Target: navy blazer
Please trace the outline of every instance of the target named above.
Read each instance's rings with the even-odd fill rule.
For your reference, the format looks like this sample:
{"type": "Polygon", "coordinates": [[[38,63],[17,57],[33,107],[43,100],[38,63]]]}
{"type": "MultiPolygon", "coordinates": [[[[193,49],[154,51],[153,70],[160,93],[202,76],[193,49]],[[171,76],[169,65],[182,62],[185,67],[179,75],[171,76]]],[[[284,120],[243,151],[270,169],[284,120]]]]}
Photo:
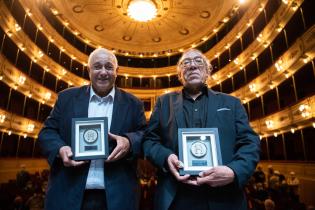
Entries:
{"type": "MultiPolygon", "coordinates": [[[[207,187],[209,209],[213,210],[238,209],[246,210],[246,202],[243,191],[243,188],[254,171],[257,163],[259,161],[260,143],[258,135],[250,128],[246,112],[239,99],[225,94],[213,91],[208,89],[208,109],[206,119],[206,127],[214,127],[218,128],[223,165],[230,167],[235,172],[235,181],[228,185],[221,187],[207,187]]],[[[175,196],[178,182],[171,173],[166,170],[167,158],[170,154],[174,153],[178,155],[178,128],[185,128],[185,124],[183,110],[183,100],[182,91],[165,94],[158,98],[147,129],[143,145],[145,156],[155,164],[160,169],[158,173],[158,183],[155,200],[155,209],[160,210],[167,210],[175,196]]]]}
{"type": "MultiPolygon", "coordinates": [[[[56,103],[39,134],[39,143],[44,156],[46,157],[51,168],[48,188],[46,194],[45,209],[50,210],[80,210],[90,164],[85,164],[78,167],[65,167],[61,159],[58,156],[60,147],[67,145],[71,145],[71,122],[72,118],[79,118],[88,117],[88,111],[90,92],[90,86],[84,86],[76,88],[70,88],[59,93],[56,103]]],[[[104,170],[107,206],[109,210],[134,210],[138,209],[139,193],[139,185],[136,173],[136,157],[140,155],[141,151],[141,144],[146,124],[143,105],[141,101],[132,95],[116,88],[114,100],[111,126],[109,131],[114,134],[128,137],[131,144],[131,154],[124,158],[118,161],[110,163],[105,163],[104,170]]],[[[109,141],[110,153],[115,146],[116,141],[109,141]]]]}

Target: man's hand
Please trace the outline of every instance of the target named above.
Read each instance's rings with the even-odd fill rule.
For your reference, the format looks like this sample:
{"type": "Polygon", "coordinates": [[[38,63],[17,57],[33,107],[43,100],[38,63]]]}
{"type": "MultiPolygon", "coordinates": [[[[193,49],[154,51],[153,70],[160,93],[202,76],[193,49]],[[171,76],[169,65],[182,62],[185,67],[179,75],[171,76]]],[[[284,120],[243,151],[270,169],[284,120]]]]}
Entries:
{"type": "Polygon", "coordinates": [[[197,182],[199,185],[206,184],[212,187],[217,187],[226,185],[233,182],[235,177],[235,175],[232,169],[226,166],[218,166],[202,172],[198,175],[201,177],[197,177],[197,182]]]}
{"type": "Polygon", "coordinates": [[[182,162],[178,160],[178,158],[175,154],[171,154],[168,158],[167,160],[168,166],[170,171],[178,181],[186,184],[197,185],[198,185],[196,179],[192,179],[189,174],[183,175],[185,176],[180,176],[178,170],[180,167],[181,169],[183,164],[182,162]]]}
{"type": "Polygon", "coordinates": [[[73,155],[73,154],[70,147],[68,146],[62,146],[59,150],[59,155],[63,162],[64,166],[69,167],[74,167],[79,166],[87,162],[88,161],[76,161],[71,159],[70,157],[74,156],[73,155]]]}
{"type": "Polygon", "coordinates": [[[116,135],[109,133],[109,137],[111,140],[115,140],[117,143],[116,147],[115,148],[109,156],[106,161],[107,162],[112,162],[120,159],[124,157],[130,150],[130,143],[128,139],[124,137],[116,135]]]}

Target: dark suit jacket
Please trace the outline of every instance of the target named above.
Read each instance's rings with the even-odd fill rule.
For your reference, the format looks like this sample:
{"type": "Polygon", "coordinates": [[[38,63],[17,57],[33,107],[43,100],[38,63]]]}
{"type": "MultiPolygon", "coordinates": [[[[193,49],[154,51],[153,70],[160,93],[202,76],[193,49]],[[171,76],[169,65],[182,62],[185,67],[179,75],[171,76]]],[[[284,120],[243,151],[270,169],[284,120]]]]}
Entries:
{"type": "MultiPolygon", "coordinates": [[[[209,186],[207,191],[208,195],[208,203],[211,210],[238,209],[246,209],[246,202],[243,192],[243,188],[254,171],[256,165],[259,160],[260,142],[258,137],[254,131],[250,128],[245,110],[240,102],[237,98],[221,93],[208,90],[208,110],[206,118],[206,127],[218,127],[223,164],[231,168],[236,175],[234,183],[221,187],[214,188],[209,186]]],[[[167,164],[167,158],[170,154],[174,153],[178,155],[178,128],[185,128],[185,124],[183,112],[183,99],[182,92],[171,92],[158,98],[147,129],[143,145],[145,156],[155,164],[159,168],[158,183],[155,200],[155,209],[160,210],[167,210],[175,196],[178,183],[170,172],[164,169],[167,164]]]]}
{"type": "MultiPolygon", "coordinates": [[[[45,122],[43,127],[39,135],[39,143],[45,158],[46,156],[51,169],[49,182],[45,204],[45,209],[58,210],[66,210],[70,209],[75,210],[80,210],[82,200],[90,164],[85,164],[79,167],[64,167],[62,160],[57,157],[60,147],[71,144],[71,118],[88,117],[88,109],[90,93],[89,86],[83,86],[78,88],[71,88],[59,93],[57,101],[50,115],[45,122]]],[[[138,201],[139,187],[136,175],[136,158],[141,152],[141,145],[146,123],[144,114],[143,103],[135,97],[128,93],[116,88],[113,107],[112,120],[110,132],[114,134],[128,137],[131,144],[131,153],[126,157],[121,160],[111,163],[105,163],[104,171],[107,205],[109,210],[134,210],[138,208],[138,201]]],[[[109,141],[110,153],[115,146],[115,141],[109,141]]]]}

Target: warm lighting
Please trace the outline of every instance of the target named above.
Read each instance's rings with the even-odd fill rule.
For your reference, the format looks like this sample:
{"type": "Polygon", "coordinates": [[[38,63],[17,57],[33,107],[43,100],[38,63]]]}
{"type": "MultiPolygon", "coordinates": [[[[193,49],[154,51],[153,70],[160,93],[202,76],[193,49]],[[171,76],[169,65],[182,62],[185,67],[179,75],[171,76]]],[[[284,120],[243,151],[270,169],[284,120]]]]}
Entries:
{"type": "Polygon", "coordinates": [[[63,76],[68,72],[64,69],[62,69],[61,72],[61,73],[63,76]]]}
{"type": "Polygon", "coordinates": [[[7,35],[10,37],[12,37],[12,35],[13,35],[11,31],[7,31],[7,35]]]}
{"type": "Polygon", "coordinates": [[[12,133],[12,131],[10,129],[8,132],[9,137],[12,133]]]}
{"type": "Polygon", "coordinates": [[[51,97],[51,93],[49,92],[47,92],[44,97],[46,99],[44,100],[49,100],[51,97]]]}
{"type": "Polygon", "coordinates": [[[274,124],[275,123],[271,120],[266,120],[265,123],[268,129],[269,129],[273,128],[274,124]]]}
{"type": "Polygon", "coordinates": [[[301,116],[304,118],[309,117],[310,116],[310,112],[308,111],[310,108],[310,106],[305,104],[301,104],[299,107],[299,111],[301,112],[301,116]]]}
{"type": "Polygon", "coordinates": [[[275,66],[277,70],[278,71],[279,71],[283,70],[282,63],[283,63],[282,59],[279,59],[275,64],[275,66]]]}
{"type": "Polygon", "coordinates": [[[6,116],[3,114],[1,114],[0,117],[0,123],[3,123],[5,120],[6,116]]]}
{"type": "Polygon", "coordinates": [[[157,9],[155,5],[152,1],[148,0],[133,0],[129,3],[127,11],[128,15],[128,16],[137,21],[144,22],[151,20],[156,17],[157,13],[157,9]]]}
{"type": "Polygon", "coordinates": [[[21,75],[18,80],[19,85],[23,85],[25,83],[26,77],[25,77],[21,75]]]}
{"type": "Polygon", "coordinates": [[[28,132],[33,132],[35,127],[35,125],[33,124],[28,124],[27,129],[28,132]]]}
{"type": "Polygon", "coordinates": [[[229,17],[225,17],[223,20],[224,24],[225,23],[229,21],[229,17]]]}
{"type": "Polygon", "coordinates": [[[234,59],[233,63],[234,62],[237,66],[239,63],[239,59],[238,58],[234,59]]]}
{"type": "Polygon", "coordinates": [[[281,32],[282,28],[283,29],[282,25],[279,25],[276,30],[279,32],[281,32]]]}
{"type": "Polygon", "coordinates": [[[250,84],[249,87],[250,91],[252,92],[256,92],[256,85],[254,84],[250,84]]]}
{"type": "Polygon", "coordinates": [[[28,16],[32,16],[32,12],[31,14],[30,9],[26,9],[26,13],[28,16]]]}
{"type": "Polygon", "coordinates": [[[288,4],[288,0],[283,0],[281,1],[285,4],[288,4]]]}
{"type": "Polygon", "coordinates": [[[302,56],[303,61],[305,64],[309,62],[310,59],[309,58],[307,55],[303,55],[305,56],[302,56]]]}
{"type": "Polygon", "coordinates": [[[54,15],[58,15],[60,13],[55,9],[51,9],[51,10],[54,15]]]}
{"type": "Polygon", "coordinates": [[[27,134],[24,134],[23,137],[26,138],[27,138],[27,134]]]}
{"type": "Polygon", "coordinates": [[[240,5],[241,4],[245,3],[246,0],[239,0],[240,5]]]}
{"type": "Polygon", "coordinates": [[[20,44],[18,45],[20,50],[23,51],[25,50],[25,48],[23,44],[20,44]]]}
{"type": "Polygon", "coordinates": [[[15,24],[15,29],[16,31],[20,31],[21,29],[21,27],[17,24],[15,24]]]}
{"type": "Polygon", "coordinates": [[[38,57],[40,58],[44,56],[42,55],[44,55],[42,51],[38,51],[38,57]]]}
{"type": "Polygon", "coordinates": [[[266,48],[269,46],[269,42],[264,42],[263,46],[266,48]]]}
{"type": "Polygon", "coordinates": [[[253,21],[249,20],[246,25],[249,27],[251,26],[252,22],[253,21]]]}
{"type": "Polygon", "coordinates": [[[260,41],[261,43],[263,35],[261,34],[260,33],[256,39],[259,43],[260,41]]]}
{"type": "Polygon", "coordinates": [[[315,122],[313,122],[312,125],[315,129],[315,122]]]}
{"type": "Polygon", "coordinates": [[[269,82],[269,88],[272,89],[274,88],[274,84],[271,80],[271,82],[269,82]]]}
{"type": "Polygon", "coordinates": [[[204,41],[208,40],[208,37],[206,36],[201,39],[204,41]]]}
{"type": "Polygon", "coordinates": [[[291,128],[291,133],[294,134],[295,133],[295,129],[293,128],[291,128]]]}
{"type": "Polygon", "coordinates": [[[44,28],[40,25],[42,24],[38,24],[37,26],[39,30],[42,30],[44,28]]]}
{"type": "Polygon", "coordinates": [[[276,132],[274,132],[274,137],[277,137],[278,135],[278,133],[276,132]]]}

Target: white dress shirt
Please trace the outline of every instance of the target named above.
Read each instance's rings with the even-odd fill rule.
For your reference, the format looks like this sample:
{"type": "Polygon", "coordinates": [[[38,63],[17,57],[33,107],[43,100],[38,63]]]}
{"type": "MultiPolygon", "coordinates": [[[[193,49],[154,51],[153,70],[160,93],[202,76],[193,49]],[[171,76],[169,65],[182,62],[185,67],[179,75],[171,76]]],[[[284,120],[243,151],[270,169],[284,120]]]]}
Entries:
{"type": "MultiPolygon", "coordinates": [[[[112,89],[108,95],[104,97],[101,97],[96,94],[91,85],[90,92],[90,96],[88,112],[88,117],[107,117],[108,119],[108,129],[110,129],[112,119],[113,105],[115,93],[115,88],[112,88],[112,89]]],[[[98,159],[96,160],[91,160],[91,162],[88,174],[86,185],[86,189],[105,189],[104,170],[104,159],[98,159]]]]}

